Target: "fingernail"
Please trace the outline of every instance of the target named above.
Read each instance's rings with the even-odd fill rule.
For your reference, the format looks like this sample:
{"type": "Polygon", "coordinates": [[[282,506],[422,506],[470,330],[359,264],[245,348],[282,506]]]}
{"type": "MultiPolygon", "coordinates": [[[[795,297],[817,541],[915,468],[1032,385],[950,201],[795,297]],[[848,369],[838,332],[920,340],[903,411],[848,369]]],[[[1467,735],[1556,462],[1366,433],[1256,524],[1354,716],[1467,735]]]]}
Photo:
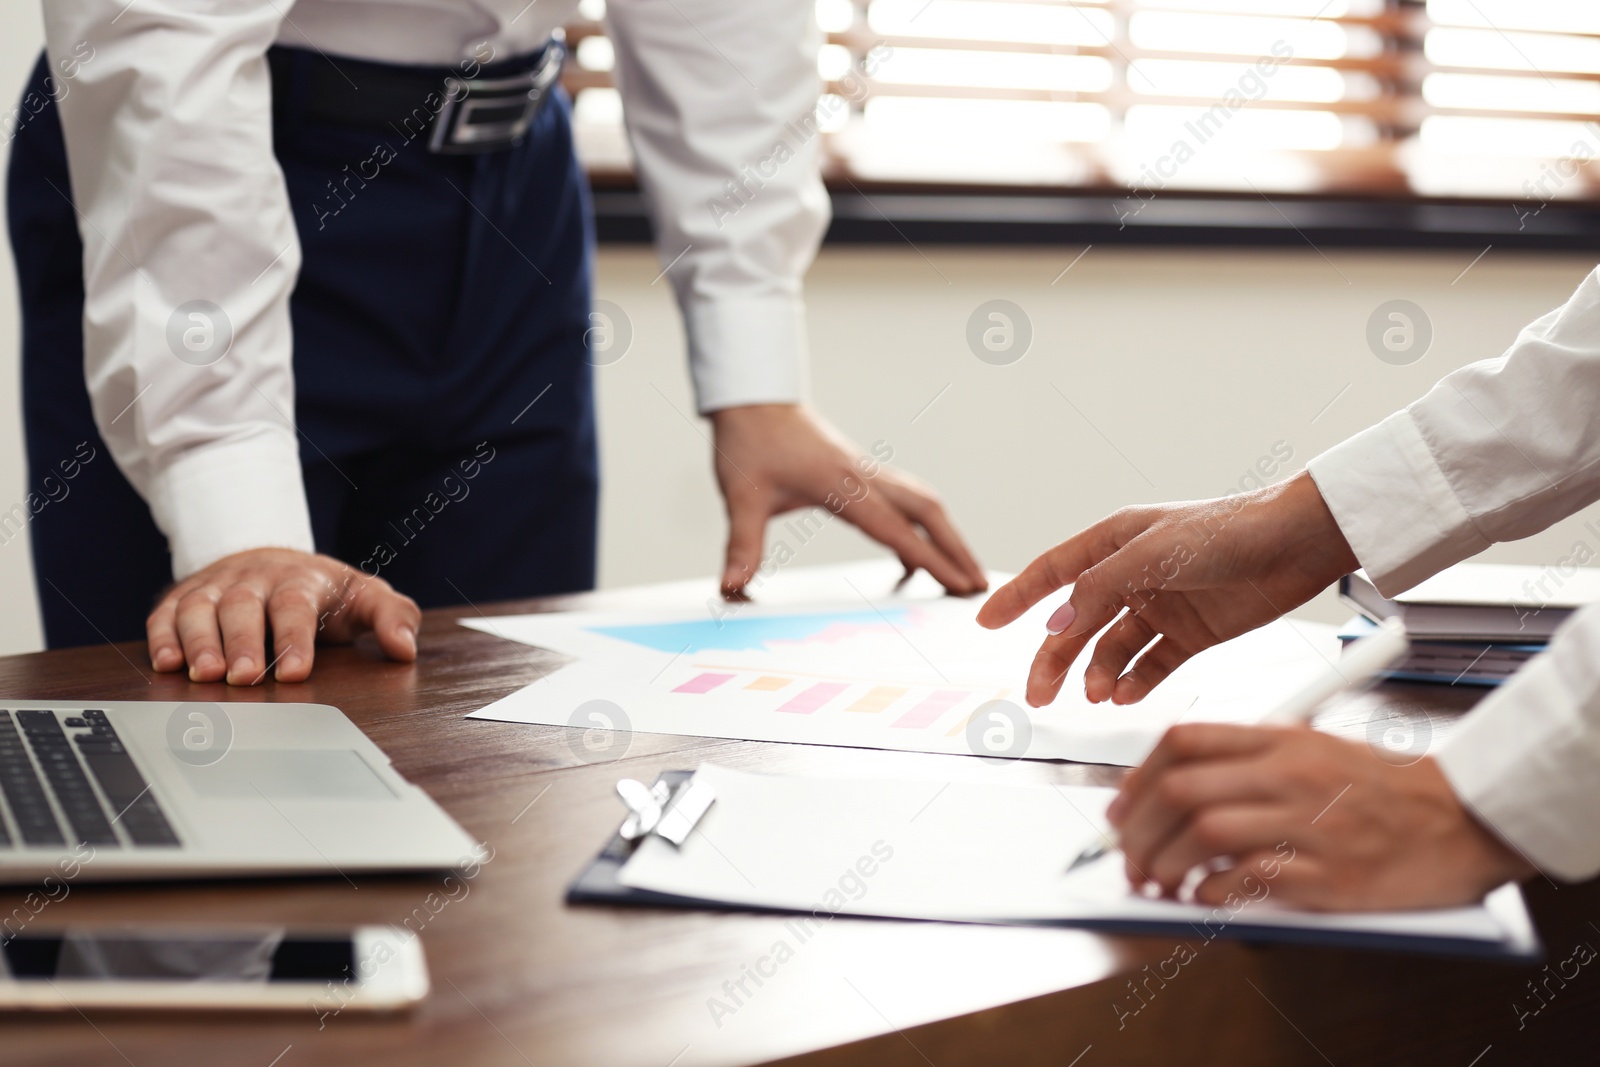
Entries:
{"type": "Polygon", "coordinates": [[[229,672],[230,677],[238,676],[242,677],[253,671],[253,660],[248,657],[242,656],[235,660],[229,672]]]}
{"type": "Polygon", "coordinates": [[[417,651],[417,638],[415,630],[408,625],[401,627],[399,633],[403,641],[413,654],[417,651]]]}
{"type": "Polygon", "coordinates": [[[191,663],[191,677],[211,671],[221,666],[220,660],[213,654],[209,652],[203,652],[191,663]]]}
{"type": "Polygon", "coordinates": [[[1071,602],[1067,601],[1055,610],[1046,623],[1047,632],[1053,635],[1058,635],[1066,631],[1076,619],[1076,609],[1071,602]]]}
{"type": "Polygon", "coordinates": [[[290,652],[283,655],[279,662],[275,672],[275,679],[281,680],[285,674],[297,671],[301,665],[299,654],[290,652]]]}

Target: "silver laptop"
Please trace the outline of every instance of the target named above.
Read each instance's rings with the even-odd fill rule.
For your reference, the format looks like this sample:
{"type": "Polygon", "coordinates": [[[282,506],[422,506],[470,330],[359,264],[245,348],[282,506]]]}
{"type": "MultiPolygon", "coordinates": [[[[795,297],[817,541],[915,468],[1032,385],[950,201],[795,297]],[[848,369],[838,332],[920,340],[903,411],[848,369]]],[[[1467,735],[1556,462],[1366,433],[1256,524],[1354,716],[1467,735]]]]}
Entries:
{"type": "Polygon", "coordinates": [[[398,776],[381,750],[337,709],[326,705],[285,703],[55,702],[0,700],[0,884],[31,883],[53,876],[60,881],[179,877],[215,877],[450,869],[473,860],[475,842],[422,791],[398,776]]]}

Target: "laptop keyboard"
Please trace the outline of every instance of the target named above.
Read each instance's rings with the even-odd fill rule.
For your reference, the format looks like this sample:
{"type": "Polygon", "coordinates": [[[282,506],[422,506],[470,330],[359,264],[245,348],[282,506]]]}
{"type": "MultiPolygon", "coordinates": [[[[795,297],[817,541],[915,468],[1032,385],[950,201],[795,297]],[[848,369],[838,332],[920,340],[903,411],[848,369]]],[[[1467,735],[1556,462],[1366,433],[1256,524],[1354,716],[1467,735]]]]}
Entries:
{"type": "Polygon", "coordinates": [[[81,843],[104,847],[122,847],[124,837],[134,847],[175,847],[181,844],[145,779],[103,711],[85,710],[62,721],[50,710],[0,710],[0,791],[16,836],[0,818],[0,850],[21,846],[45,847],[81,843]]]}

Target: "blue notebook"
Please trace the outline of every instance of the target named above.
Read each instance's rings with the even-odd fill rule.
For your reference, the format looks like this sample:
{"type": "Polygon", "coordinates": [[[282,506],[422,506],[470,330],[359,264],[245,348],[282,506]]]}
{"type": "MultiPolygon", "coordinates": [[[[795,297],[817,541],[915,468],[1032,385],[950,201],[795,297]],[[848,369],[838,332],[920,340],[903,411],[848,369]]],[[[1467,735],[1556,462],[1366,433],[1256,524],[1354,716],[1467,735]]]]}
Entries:
{"type": "MultiPolygon", "coordinates": [[[[1548,647],[1544,641],[1520,642],[1487,642],[1479,640],[1431,640],[1412,637],[1410,654],[1401,663],[1384,675],[1388,678],[1416,682],[1491,687],[1500,685],[1531,659],[1548,647]]],[[[1340,629],[1338,636],[1343,643],[1348,644],[1376,630],[1377,625],[1364,616],[1355,616],[1340,629]]]]}

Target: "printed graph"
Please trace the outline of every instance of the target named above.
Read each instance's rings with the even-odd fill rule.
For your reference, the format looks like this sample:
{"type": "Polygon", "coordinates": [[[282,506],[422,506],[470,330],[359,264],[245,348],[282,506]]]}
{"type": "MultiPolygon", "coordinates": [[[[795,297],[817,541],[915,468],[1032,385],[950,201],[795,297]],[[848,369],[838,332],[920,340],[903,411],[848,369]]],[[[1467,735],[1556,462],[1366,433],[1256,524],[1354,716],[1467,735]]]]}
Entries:
{"type": "Polygon", "coordinates": [[[987,700],[1004,699],[1011,689],[991,686],[932,687],[925,685],[881,685],[869,681],[831,680],[766,673],[705,669],[691,663],[670,671],[660,687],[672,694],[695,697],[712,695],[737,698],[751,716],[770,714],[792,716],[847,715],[859,720],[872,716],[879,726],[895,730],[922,730],[936,728],[953,736],[965,726],[967,715],[987,700]]]}
{"type": "Polygon", "coordinates": [[[998,714],[994,701],[1008,702],[1027,756],[1136,764],[1167,726],[1183,717],[1252,722],[1282,694],[1301,687],[1310,669],[1326,670],[1327,658],[1312,636],[1282,623],[1206,652],[1136,706],[1093,705],[1082,696],[1081,662],[1065,680],[1059,698],[1047,709],[1022,708],[1021,689],[1055,603],[1047,601],[1008,627],[989,631],[975,622],[980,600],[917,594],[884,596],[882,582],[860,577],[841,582],[838,598],[783,601],[780,575],[766,602],[733,606],[688,590],[636,598],[646,606],[462,620],[466,626],[561,654],[566,664],[472,716],[589,730],[597,702],[619,731],[979,755],[973,731],[998,714]],[[1197,672],[1204,673],[1208,704],[1198,706],[1197,672]]]}
{"type": "Polygon", "coordinates": [[[780,654],[848,643],[861,635],[895,635],[917,627],[922,617],[908,607],[881,610],[703,618],[635,625],[589,627],[589,631],[652,650],[675,654],[696,654],[714,650],[728,652],[766,651],[780,654]]]}
{"type": "Polygon", "coordinates": [[[657,688],[680,697],[716,697],[720,703],[735,701],[751,716],[852,716],[856,729],[932,730],[953,736],[964,728],[968,715],[986,701],[1003,697],[1009,690],[991,685],[953,685],[919,648],[919,642],[937,646],[927,613],[911,608],[688,620],[642,625],[592,627],[595,633],[673,658],[657,681],[657,688]],[[888,684],[895,672],[907,675],[901,684],[888,684]]]}

